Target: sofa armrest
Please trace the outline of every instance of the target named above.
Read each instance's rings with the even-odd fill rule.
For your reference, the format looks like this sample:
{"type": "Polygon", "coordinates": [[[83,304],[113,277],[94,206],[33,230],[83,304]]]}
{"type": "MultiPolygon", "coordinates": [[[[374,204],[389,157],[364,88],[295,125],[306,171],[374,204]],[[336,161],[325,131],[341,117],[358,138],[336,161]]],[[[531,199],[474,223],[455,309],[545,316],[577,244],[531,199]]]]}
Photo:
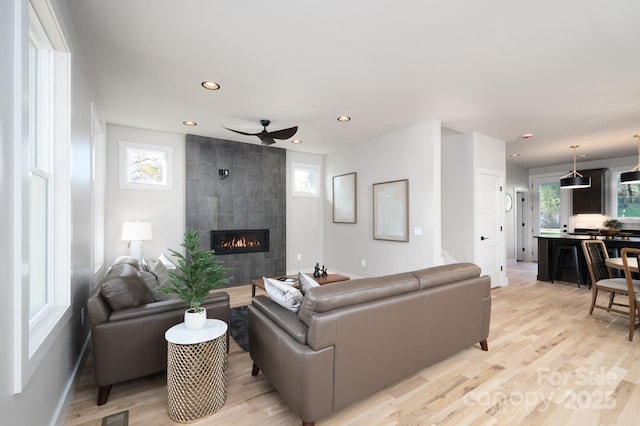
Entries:
{"type": "Polygon", "coordinates": [[[303,323],[299,319],[295,314],[279,305],[266,296],[261,295],[253,298],[252,305],[258,309],[268,318],[285,331],[299,343],[302,344],[307,344],[307,337],[308,327],[303,323]]]}

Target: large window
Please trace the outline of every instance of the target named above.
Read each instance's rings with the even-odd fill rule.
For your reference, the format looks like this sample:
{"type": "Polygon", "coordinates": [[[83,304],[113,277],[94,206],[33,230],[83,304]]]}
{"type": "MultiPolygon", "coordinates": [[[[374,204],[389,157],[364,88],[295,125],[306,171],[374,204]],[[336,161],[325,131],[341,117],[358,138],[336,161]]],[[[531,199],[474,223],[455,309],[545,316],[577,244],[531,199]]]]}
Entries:
{"type": "Polygon", "coordinates": [[[620,184],[620,171],[614,173],[615,181],[615,191],[614,212],[613,216],[620,218],[640,218],[640,184],[620,184]]]}
{"type": "Polygon", "coordinates": [[[46,6],[48,1],[35,5],[30,4],[28,58],[28,109],[28,143],[22,152],[26,169],[21,170],[22,177],[28,180],[28,193],[24,195],[22,205],[23,239],[22,243],[26,250],[17,250],[25,256],[22,261],[26,268],[23,280],[16,289],[25,309],[16,311],[16,367],[15,390],[20,392],[58,336],[70,314],[70,170],[70,59],[67,47],[54,16],[46,6]],[[21,342],[28,342],[28,346],[23,346],[21,342]]]}
{"type": "Polygon", "coordinates": [[[561,233],[561,218],[560,203],[561,199],[560,186],[559,182],[553,183],[543,183],[539,185],[539,224],[541,233],[561,233]]]}

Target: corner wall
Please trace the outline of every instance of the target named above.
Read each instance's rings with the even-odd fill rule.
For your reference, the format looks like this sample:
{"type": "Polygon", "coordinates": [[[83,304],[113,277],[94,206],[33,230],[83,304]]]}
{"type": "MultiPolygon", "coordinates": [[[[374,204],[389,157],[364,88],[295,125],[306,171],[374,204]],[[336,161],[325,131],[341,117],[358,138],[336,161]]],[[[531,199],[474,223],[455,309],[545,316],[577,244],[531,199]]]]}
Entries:
{"type": "Polygon", "coordinates": [[[348,275],[367,277],[418,269],[441,264],[440,204],[441,200],[440,183],[440,149],[441,127],[439,120],[431,120],[350,146],[343,150],[325,157],[324,239],[323,262],[330,271],[344,273],[348,275]],[[409,179],[409,242],[373,240],[373,183],[409,179]],[[357,224],[332,223],[332,177],[351,172],[357,172],[357,224]],[[416,235],[416,228],[421,231],[421,235],[416,235]],[[364,258],[365,266],[360,263],[364,258]]]}

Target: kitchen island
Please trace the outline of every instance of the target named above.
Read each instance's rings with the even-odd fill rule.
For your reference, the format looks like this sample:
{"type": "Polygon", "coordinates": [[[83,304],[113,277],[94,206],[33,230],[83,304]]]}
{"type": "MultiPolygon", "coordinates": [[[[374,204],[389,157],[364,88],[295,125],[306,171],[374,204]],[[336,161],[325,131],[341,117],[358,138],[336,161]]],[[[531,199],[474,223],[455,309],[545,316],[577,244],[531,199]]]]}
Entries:
{"type": "MultiPolygon", "coordinates": [[[[576,246],[578,255],[579,271],[581,279],[581,284],[589,286],[590,282],[590,278],[586,262],[581,245],[581,241],[596,238],[603,239],[607,248],[610,257],[618,257],[621,249],[625,247],[631,247],[640,248],[640,237],[632,237],[625,239],[618,237],[606,239],[600,236],[596,237],[586,235],[550,234],[543,234],[533,237],[538,239],[538,271],[537,280],[544,281],[552,281],[552,274],[558,246],[576,246]]],[[[577,282],[577,275],[572,258],[566,255],[564,261],[553,280],[572,282],[577,282]]]]}

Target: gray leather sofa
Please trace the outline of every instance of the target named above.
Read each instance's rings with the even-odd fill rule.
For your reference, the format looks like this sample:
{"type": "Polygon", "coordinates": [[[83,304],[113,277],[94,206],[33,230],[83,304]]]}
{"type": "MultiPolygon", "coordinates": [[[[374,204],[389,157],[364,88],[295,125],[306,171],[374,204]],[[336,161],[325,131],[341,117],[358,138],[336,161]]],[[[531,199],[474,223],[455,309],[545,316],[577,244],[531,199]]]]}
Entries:
{"type": "Polygon", "coordinates": [[[480,267],[470,263],[460,263],[387,276],[346,281],[312,288],[307,293],[298,316],[264,296],[256,296],[249,307],[249,341],[254,375],[262,372],[305,425],[312,425],[317,421],[332,414],[476,343],[484,350],[488,350],[487,339],[489,333],[491,302],[489,276],[480,276],[480,267]]]}
{"type": "MultiPolygon", "coordinates": [[[[101,405],[107,402],[112,385],[163,371],[167,369],[167,343],[164,336],[166,330],[184,320],[184,311],[189,308],[187,304],[178,299],[155,301],[152,293],[145,281],[151,274],[143,272],[135,259],[124,259],[113,265],[92,293],[88,301],[88,316],[91,326],[95,379],[96,384],[99,388],[97,404],[101,405]],[[119,309],[113,307],[136,305],[119,309]]],[[[202,305],[207,311],[207,317],[219,319],[229,323],[229,295],[225,292],[216,292],[209,295],[202,305]]]]}

